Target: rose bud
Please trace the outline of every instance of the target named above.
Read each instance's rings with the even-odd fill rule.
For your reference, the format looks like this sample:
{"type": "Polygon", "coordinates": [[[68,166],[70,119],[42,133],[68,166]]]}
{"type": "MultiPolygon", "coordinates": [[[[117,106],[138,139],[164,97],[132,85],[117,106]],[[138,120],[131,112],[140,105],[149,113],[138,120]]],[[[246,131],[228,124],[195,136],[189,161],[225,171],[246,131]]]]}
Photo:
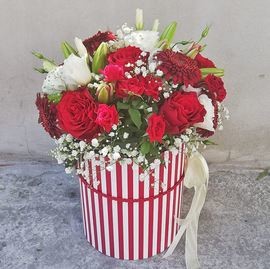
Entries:
{"type": "Polygon", "coordinates": [[[97,97],[99,102],[102,103],[106,103],[104,104],[110,103],[111,100],[114,92],[114,88],[112,84],[111,83],[109,84],[101,83],[97,90],[97,97]]]}

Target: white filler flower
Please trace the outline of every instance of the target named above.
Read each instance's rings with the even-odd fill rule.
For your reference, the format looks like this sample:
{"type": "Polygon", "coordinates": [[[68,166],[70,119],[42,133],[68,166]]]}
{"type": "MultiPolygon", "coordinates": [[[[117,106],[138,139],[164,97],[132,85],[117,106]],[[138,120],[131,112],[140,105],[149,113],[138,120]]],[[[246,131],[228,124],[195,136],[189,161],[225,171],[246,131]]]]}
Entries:
{"type": "Polygon", "coordinates": [[[159,37],[159,33],[155,31],[134,31],[129,34],[124,36],[125,45],[127,46],[129,45],[138,47],[143,50],[146,51],[151,52],[155,50],[155,46],[158,41],[159,37]]]}

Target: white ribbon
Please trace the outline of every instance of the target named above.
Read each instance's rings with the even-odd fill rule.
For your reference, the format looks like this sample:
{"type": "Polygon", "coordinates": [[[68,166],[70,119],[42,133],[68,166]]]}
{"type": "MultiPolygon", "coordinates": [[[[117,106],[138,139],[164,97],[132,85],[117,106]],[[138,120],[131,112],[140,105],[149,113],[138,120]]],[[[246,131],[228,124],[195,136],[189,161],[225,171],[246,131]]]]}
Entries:
{"type": "Polygon", "coordinates": [[[196,269],[201,268],[198,261],[197,250],[197,237],[199,216],[205,201],[207,191],[209,176],[209,171],[208,166],[205,159],[199,152],[194,152],[188,160],[187,170],[185,175],[184,182],[185,187],[190,188],[194,188],[194,194],[190,209],[185,219],[177,219],[177,221],[181,226],[174,239],[164,256],[165,258],[171,255],[179,242],[185,231],[186,233],[185,251],[185,255],[186,265],[187,269],[196,269]]]}

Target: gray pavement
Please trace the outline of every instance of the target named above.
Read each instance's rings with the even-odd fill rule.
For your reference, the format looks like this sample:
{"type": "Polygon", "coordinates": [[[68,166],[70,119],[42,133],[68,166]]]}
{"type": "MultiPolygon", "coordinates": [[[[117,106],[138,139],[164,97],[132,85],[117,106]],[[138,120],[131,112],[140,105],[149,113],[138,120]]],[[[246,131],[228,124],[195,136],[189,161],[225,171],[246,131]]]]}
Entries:
{"type": "MultiPolygon", "coordinates": [[[[149,268],[158,268],[162,269],[185,268],[184,255],[184,239],[178,246],[173,255],[166,259],[162,259],[161,255],[141,261],[123,261],[108,257],[95,250],[84,238],[83,231],[78,182],[75,178],[65,175],[63,168],[50,161],[37,161],[8,158],[0,158],[0,268],[7,269],[33,269],[37,268],[52,269],[88,269],[149,268]]],[[[270,179],[269,175],[259,180],[255,179],[267,164],[257,165],[249,163],[227,164],[210,164],[211,172],[207,199],[200,218],[198,242],[198,251],[201,268],[222,269],[270,269],[270,179]]],[[[184,195],[186,212],[191,199],[192,192],[186,189],[184,195]]]]}

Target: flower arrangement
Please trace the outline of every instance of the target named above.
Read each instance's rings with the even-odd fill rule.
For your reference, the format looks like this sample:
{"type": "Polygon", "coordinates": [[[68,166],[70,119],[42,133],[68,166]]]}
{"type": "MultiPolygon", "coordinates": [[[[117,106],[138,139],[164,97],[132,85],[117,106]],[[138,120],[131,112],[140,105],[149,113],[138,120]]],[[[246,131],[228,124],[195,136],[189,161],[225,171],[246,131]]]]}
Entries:
{"type": "MultiPolygon", "coordinates": [[[[75,49],[67,41],[60,44],[65,59],[60,65],[36,52],[32,53],[43,62],[42,68],[35,68],[41,73],[46,73],[46,77],[43,83],[42,92],[37,94],[36,105],[39,111],[39,122],[55,141],[57,146],[52,152],[59,164],[64,163],[67,174],[76,169],[77,174],[83,174],[83,163],[96,156],[102,156],[109,163],[126,161],[138,163],[145,172],[155,165],[163,162],[163,152],[177,149],[181,143],[185,143],[187,154],[197,150],[201,146],[212,144],[207,138],[215,133],[215,129],[222,129],[222,118],[228,118],[228,112],[222,103],[227,95],[221,78],[224,74],[223,69],[217,68],[214,62],[203,56],[202,53],[206,46],[203,42],[209,31],[209,26],[204,29],[198,41],[185,40],[172,43],[177,25],[175,21],[165,28],[161,34],[158,31],[159,21],[155,20],[152,30],[144,30],[142,11],[137,10],[135,27],[128,27],[126,23],[114,33],[110,31],[103,32],[99,31],[93,36],[84,40],[75,37],[75,49]],[[82,166],[77,166],[79,160],[82,166]]],[[[106,169],[111,169],[109,164],[106,169]]]]}

